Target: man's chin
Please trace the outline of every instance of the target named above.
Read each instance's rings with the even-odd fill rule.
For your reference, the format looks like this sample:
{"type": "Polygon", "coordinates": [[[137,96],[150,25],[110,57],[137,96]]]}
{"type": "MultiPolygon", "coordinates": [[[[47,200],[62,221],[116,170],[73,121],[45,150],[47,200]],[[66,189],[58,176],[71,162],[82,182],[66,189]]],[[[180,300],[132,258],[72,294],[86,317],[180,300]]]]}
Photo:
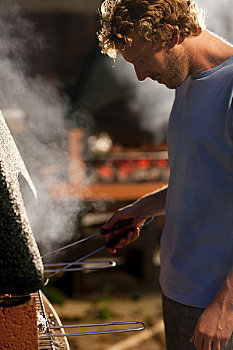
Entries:
{"type": "Polygon", "coordinates": [[[169,89],[174,89],[178,88],[181,84],[179,85],[175,84],[177,85],[173,85],[166,83],[163,84],[169,89]]]}
{"type": "Polygon", "coordinates": [[[163,84],[169,89],[175,89],[182,85],[183,84],[185,80],[181,80],[183,81],[172,81],[168,82],[164,81],[161,83],[163,84]]]}
{"type": "Polygon", "coordinates": [[[177,84],[173,84],[165,81],[161,79],[158,79],[157,81],[160,85],[164,85],[169,89],[176,89],[178,87],[177,84]]]}
{"type": "Polygon", "coordinates": [[[161,77],[159,78],[157,78],[156,81],[160,84],[165,84],[166,85],[164,82],[163,78],[161,77]]]}
{"type": "Polygon", "coordinates": [[[151,77],[151,79],[157,82],[161,85],[165,85],[168,89],[175,89],[182,85],[185,80],[179,81],[174,79],[174,80],[171,79],[167,81],[163,76],[159,76],[161,77],[151,77]]]}
{"type": "Polygon", "coordinates": [[[160,76],[162,77],[156,78],[151,78],[159,84],[161,85],[165,85],[168,89],[175,89],[177,87],[175,83],[170,81],[165,81],[167,80],[163,78],[165,77],[160,76]]]}

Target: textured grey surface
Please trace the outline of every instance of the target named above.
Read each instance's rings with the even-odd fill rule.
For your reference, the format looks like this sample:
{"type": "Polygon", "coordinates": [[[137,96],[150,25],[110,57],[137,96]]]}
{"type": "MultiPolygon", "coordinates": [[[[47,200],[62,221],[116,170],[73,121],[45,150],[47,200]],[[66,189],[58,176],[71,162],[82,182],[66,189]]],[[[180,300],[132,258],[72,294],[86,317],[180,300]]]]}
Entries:
{"type": "Polygon", "coordinates": [[[19,175],[23,175],[33,192],[35,193],[35,190],[20,155],[3,117],[0,112],[0,294],[14,294],[18,295],[27,294],[35,291],[41,288],[43,283],[43,266],[38,248],[31,230],[26,211],[24,205],[20,190],[19,180],[19,175]]]}

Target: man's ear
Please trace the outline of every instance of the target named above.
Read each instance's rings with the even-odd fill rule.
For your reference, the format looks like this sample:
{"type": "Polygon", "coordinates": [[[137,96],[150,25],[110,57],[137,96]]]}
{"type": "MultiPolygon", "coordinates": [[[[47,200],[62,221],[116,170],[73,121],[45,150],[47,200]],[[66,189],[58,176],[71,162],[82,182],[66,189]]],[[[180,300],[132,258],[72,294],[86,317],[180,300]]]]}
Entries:
{"type": "Polygon", "coordinates": [[[175,29],[172,25],[168,24],[164,24],[163,27],[163,31],[165,36],[166,34],[166,37],[170,38],[168,42],[167,43],[167,47],[170,48],[174,47],[174,46],[179,44],[180,42],[180,38],[179,33],[177,33],[175,29]]]}

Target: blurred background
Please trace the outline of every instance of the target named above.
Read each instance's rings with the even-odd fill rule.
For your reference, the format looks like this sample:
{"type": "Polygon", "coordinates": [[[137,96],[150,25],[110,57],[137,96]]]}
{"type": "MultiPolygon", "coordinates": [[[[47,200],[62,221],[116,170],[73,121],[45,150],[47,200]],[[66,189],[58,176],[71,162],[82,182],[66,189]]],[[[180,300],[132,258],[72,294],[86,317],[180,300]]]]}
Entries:
{"type": "MultiPolygon", "coordinates": [[[[167,183],[169,175],[169,166],[166,147],[166,127],[175,93],[152,81],[138,82],[132,67],[119,56],[115,62],[101,54],[96,35],[99,28],[97,10],[100,4],[100,0],[20,0],[16,1],[0,0],[0,107],[18,146],[37,190],[38,198],[34,201],[25,183],[21,183],[25,203],[36,240],[43,255],[97,232],[117,208],[127,204],[167,183]]],[[[122,250],[113,257],[105,250],[93,258],[106,258],[115,261],[117,266],[111,269],[98,271],[61,273],[49,283],[44,292],[56,306],[64,322],[85,321],[89,318],[113,319],[142,318],[150,327],[147,336],[130,345],[121,344],[116,348],[112,344],[122,341],[126,337],[109,337],[92,339],[94,349],[126,349],[143,345],[147,350],[164,348],[158,283],[159,265],[159,241],[165,218],[161,215],[143,230],[143,234],[135,244],[122,250]]],[[[206,11],[206,27],[233,43],[233,16],[230,0],[198,0],[197,5],[206,11]]],[[[103,237],[99,236],[85,243],[50,256],[43,261],[50,263],[73,261],[104,244],[103,237]]],[[[83,338],[78,340],[71,340],[71,349],[83,349],[91,341],[83,338]]]]}

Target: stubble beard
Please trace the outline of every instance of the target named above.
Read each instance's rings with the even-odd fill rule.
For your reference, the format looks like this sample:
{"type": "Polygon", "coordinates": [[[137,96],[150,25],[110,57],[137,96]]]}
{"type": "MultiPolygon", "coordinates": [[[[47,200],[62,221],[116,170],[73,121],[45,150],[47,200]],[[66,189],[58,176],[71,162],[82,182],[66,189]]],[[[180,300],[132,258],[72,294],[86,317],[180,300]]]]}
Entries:
{"type": "Polygon", "coordinates": [[[165,47],[164,52],[164,63],[162,67],[163,72],[162,75],[164,78],[164,83],[168,89],[175,89],[184,83],[184,82],[187,78],[189,74],[190,68],[190,57],[185,51],[181,50],[179,52],[174,50],[175,49],[166,49],[165,47]]]}

